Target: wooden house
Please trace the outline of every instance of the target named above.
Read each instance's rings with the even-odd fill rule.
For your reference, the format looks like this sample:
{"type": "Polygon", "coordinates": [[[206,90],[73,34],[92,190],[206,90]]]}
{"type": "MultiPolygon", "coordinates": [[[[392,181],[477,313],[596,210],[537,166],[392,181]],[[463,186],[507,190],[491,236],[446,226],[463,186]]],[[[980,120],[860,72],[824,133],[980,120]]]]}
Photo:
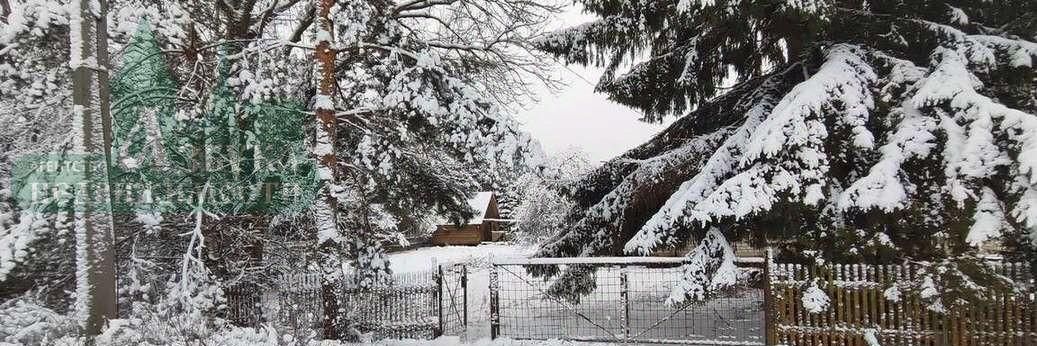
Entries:
{"type": "Polygon", "coordinates": [[[485,241],[497,241],[500,236],[499,213],[496,195],[492,192],[480,192],[467,202],[475,212],[475,216],[465,224],[459,226],[449,222],[445,222],[437,226],[431,237],[431,243],[437,245],[476,245],[485,241]]]}

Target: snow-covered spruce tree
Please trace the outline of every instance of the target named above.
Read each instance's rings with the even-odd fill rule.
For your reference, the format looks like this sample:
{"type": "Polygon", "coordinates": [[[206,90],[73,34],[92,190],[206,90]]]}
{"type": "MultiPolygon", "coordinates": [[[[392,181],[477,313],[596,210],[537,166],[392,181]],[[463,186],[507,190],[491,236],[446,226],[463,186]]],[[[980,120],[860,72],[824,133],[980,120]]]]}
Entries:
{"type": "Polygon", "coordinates": [[[34,286],[46,295],[46,302],[61,307],[60,312],[69,307],[66,292],[74,289],[67,284],[59,286],[33,283],[34,272],[50,272],[71,275],[75,272],[70,212],[56,213],[54,202],[41,200],[27,205],[18,200],[20,185],[8,177],[24,177],[26,172],[16,172],[17,163],[31,163],[22,159],[29,157],[46,155],[60,148],[68,149],[71,145],[68,134],[71,130],[71,70],[68,64],[68,18],[65,5],[57,1],[15,1],[0,21],[0,121],[5,125],[0,128],[0,174],[5,178],[0,180],[0,300],[12,297],[34,286]]]}
{"type": "MultiPolygon", "coordinates": [[[[72,71],[69,64],[70,48],[70,16],[79,13],[79,2],[44,0],[16,0],[4,2],[5,8],[0,24],[0,113],[5,125],[0,131],[0,170],[5,178],[0,183],[0,189],[5,197],[0,232],[0,281],[4,281],[2,296],[22,294],[27,288],[47,292],[47,304],[61,312],[68,306],[62,302],[74,272],[67,269],[76,258],[72,250],[71,207],[57,198],[29,201],[33,185],[68,183],[67,176],[32,169],[24,170],[42,162],[67,167],[80,157],[72,154],[74,135],[71,98],[72,71]]],[[[107,142],[105,134],[110,132],[104,119],[109,110],[107,59],[110,44],[121,42],[117,37],[129,19],[141,20],[129,13],[112,13],[122,11],[106,11],[107,1],[88,2],[91,12],[81,23],[96,28],[99,39],[78,40],[96,45],[95,56],[100,69],[91,62],[85,69],[96,72],[96,86],[91,97],[96,107],[90,110],[97,116],[92,125],[98,126],[94,136],[99,147],[107,142]]],[[[90,148],[98,153],[108,152],[99,148],[90,148]]]]}
{"type": "MultiPolygon", "coordinates": [[[[616,254],[650,254],[656,249],[697,238],[726,244],[730,238],[775,246],[783,258],[818,263],[930,263],[928,274],[943,294],[926,296],[930,309],[939,310],[981,300],[989,291],[1011,283],[993,276],[979,258],[977,245],[989,240],[1001,242],[1000,255],[1029,261],[1037,236],[1037,100],[1034,70],[1037,3],[1030,1],[681,1],[656,3],[581,0],[582,4],[601,19],[555,33],[540,41],[541,48],[567,61],[607,67],[596,89],[616,101],[644,111],[646,121],[658,121],[671,114],[682,117],[653,139],[606,164],[576,185],[577,206],[569,216],[571,224],[540,249],[539,256],[582,256],[616,254]],[[616,73],[625,63],[634,63],[626,73],[616,73]]],[[[706,274],[689,276],[673,297],[702,297],[721,265],[685,269],[706,274]]],[[[691,256],[730,254],[703,243],[691,256]]],[[[554,286],[561,293],[577,293],[593,287],[567,288],[565,279],[554,286]]],[[[560,274],[574,280],[589,274],[581,269],[560,274]]],[[[921,287],[921,282],[904,282],[905,286],[921,287]]]]}
{"type": "MultiPolygon", "coordinates": [[[[325,35],[314,29],[317,5],[309,1],[263,2],[239,1],[182,4],[184,20],[166,20],[159,14],[133,8],[137,1],[126,2],[127,13],[140,13],[151,22],[181,25],[181,30],[170,30],[160,39],[180,88],[177,99],[196,103],[186,108],[189,117],[204,117],[209,106],[223,102],[205,95],[218,87],[220,78],[213,77],[214,48],[232,45],[225,58],[231,63],[229,85],[236,100],[226,118],[240,120],[246,104],[259,104],[283,97],[308,102],[312,110],[317,101],[312,69],[298,69],[302,66],[318,67],[310,55],[322,37],[332,37],[330,45],[336,54],[334,113],[337,126],[333,144],[340,180],[335,186],[339,234],[330,237],[358,269],[356,284],[374,284],[384,274],[388,264],[381,258],[380,242],[401,240],[400,232],[435,214],[449,214],[460,220],[468,210],[464,194],[504,181],[499,172],[520,168],[534,145],[497,106],[510,104],[530,89],[521,75],[540,77],[546,62],[528,47],[529,39],[553,8],[539,4],[496,1],[434,3],[336,2],[329,12],[335,24],[325,35]]],[[[317,239],[312,215],[279,218],[270,225],[288,234],[307,234],[317,239]]],[[[307,131],[314,131],[315,122],[307,122],[307,131]]],[[[125,19],[126,28],[140,25],[125,19]]]]}

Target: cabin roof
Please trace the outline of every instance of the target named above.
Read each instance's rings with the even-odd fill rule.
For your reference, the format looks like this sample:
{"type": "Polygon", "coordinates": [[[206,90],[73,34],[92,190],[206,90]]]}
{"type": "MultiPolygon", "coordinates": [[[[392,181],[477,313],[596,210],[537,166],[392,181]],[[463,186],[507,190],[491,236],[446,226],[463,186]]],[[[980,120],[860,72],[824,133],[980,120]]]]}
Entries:
{"type": "Polygon", "coordinates": [[[474,197],[468,200],[468,204],[475,212],[474,217],[468,221],[468,224],[481,224],[486,216],[493,194],[493,192],[478,192],[474,197]]]}
{"type": "MultiPolygon", "coordinates": [[[[490,206],[494,193],[492,192],[479,192],[467,201],[468,204],[475,212],[472,219],[469,220],[462,225],[475,225],[482,224],[490,206]]],[[[446,217],[438,216],[434,219],[435,225],[440,226],[449,225],[453,225],[446,217]]]]}

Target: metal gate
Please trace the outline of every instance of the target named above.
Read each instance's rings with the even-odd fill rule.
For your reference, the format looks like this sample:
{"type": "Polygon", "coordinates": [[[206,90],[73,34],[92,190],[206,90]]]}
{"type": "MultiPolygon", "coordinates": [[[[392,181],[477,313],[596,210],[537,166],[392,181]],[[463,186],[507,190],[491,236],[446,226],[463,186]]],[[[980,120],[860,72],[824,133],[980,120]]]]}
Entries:
{"type": "MultiPolygon", "coordinates": [[[[664,304],[672,288],[680,281],[682,258],[628,258],[548,258],[499,260],[493,263],[490,273],[490,302],[491,338],[506,337],[517,339],[563,339],[585,341],[692,344],[726,345],[764,345],[764,294],[762,288],[745,286],[735,287],[705,301],[673,307],[664,304]],[[557,279],[547,281],[532,276],[525,270],[529,266],[556,266],[552,269],[577,268],[585,274],[578,279],[582,286],[593,287],[587,292],[565,294],[572,286],[552,286],[557,279]]],[[[742,268],[747,272],[759,269],[742,268]]]]}
{"type": "Polygon", "coordinates": [[[440,284],[439,298],[440,302],[439,318],[441,335],[461,336],[462,340],[467,337],[468,315],[468,268],[463,264],[439,265],[438,276],[440,284]]]}

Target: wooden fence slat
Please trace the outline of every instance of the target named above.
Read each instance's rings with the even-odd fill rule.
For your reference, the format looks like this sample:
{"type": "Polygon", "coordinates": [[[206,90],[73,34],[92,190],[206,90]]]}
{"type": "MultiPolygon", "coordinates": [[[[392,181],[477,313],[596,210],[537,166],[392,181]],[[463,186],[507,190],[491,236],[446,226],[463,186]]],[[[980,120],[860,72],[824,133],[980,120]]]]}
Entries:
{"type": "Polygon", "coordinates": [[[874,315],[875,315],[874,310],[876,304],[874,294],[874,287],[870,284],[874,281],[872,274],[874,267],[872,266],[862,266],[863,276],[863,281],[867,283],[868,286],[863,286],[864,292],[864,300],[865,304],[864,311],[864,323],[868,328],[872,328],[875,326],[874,315]]]}
{"type": "MultiPolygon", "coordinates": [[[[793,301],[798,302],[795,304],[796,318],[796,325],[801,326],[803,325],[803,314],[805,313],[804,309],[799,301],[802,296],[802,288],[797,286],[794,290],[793,301]]],[[[798,281],[803,279],[802,270],[802,265],[794,265],[793,279],[798,281]]],[[[801,331],[797,330],[795,334],[796,338],[796,345],[805,345],[803,338],[803,334],[801,331]]]]}
{"type": "MultiPolygon", "coordinates": [[[[920,328],[919,299],[918,295],[911,294],[907,308],[908,308],[908,312],[907,316],[909,319],[910,333],[910,345],[920,345],[921,341],[919,332],[920,328]]],[[[908,266],[906,272],[908,280],[915,281],[919,279],[913,266],[908,266]]]]}
{"type": "MultiPolygon", "coordinates": [[[[851,312],[850,324],[849,325],[853,330],[857,330],[860,328],[861,314],[860,290],[850,286],[849,291],[851,295],[851,302],[850,306],[851,312]]],[[[859,269],[856,264],[848,265],[848,277],[846,281],[850,283],[857,282],[859,277],[859,269]]],[[[859,346],[858,337],[855,333],[848,333],[848,335],[851,339],[853,346],[859,346]]]]}
{"type": "MultiPolygon", "coordinates": [[[[787,326],[793,326],[797,325],[795,318],[795,313],[796,303],[793,297],[793,288],[790,284],[783,287],[783,292],[786,312],[785,315],[785,321],[787,326]]],[[[783,264],[783,275],[785,280],[794,281],[793,269],[791,264],[783,264]]],[[[785,336],[788,341],[787,343],[791,344],[794,340],[792,331],[786,329],[785,336]]]]}
{"type": "MultiPolygon", "coordinates": [[[[855,265],[857,273],[856,285],[855,289],[858,291],[859,303],[859,311],[858,320],[856,330],[862,330],[871,327],[868,323],[868,313],[869,309],[868,294],[868,287],[863,285],[867,280],[866,266],[860,264],[855,265]]],[[[862,334],[856,336],[860,345],[868,346],[862,334]]]]}
{"type": "MultiPolygon", "coordinates": [[[[876,292],[877,297],[876,306],[876,318],[875,320],[877,329],[881,331],[887,327],[886,320],[886,300],[883,293],[886,286],[887,288],[886,273],[886,265],[880,265],[876,267],[875,276],[875,281],[877,285],[876,292]]],[[[883,333],[879,333],[879,337],[885,334],[883,333]]],[[[884,340],[880,340],[880,342],[884,342],[884,340]]]]}
{"type": "MultiPolygon", "coordinates": [[[[812,330],[818,325],[816,320],[817,314],[813,312],[807,311],[805,317],[805,321],[810,329],[808,330],[812,330]]],[[[814,278],[816,274],[814,271],[814,266],[805,266],[803,269],[804,281],[807,281],[809,286],[813,284],[810,278],[814,278]]],[[[813,346],[818,345],[817,338],[817,333],[812,333],[808,334],[805,341],[808,346],[813,346]]]]}
{"type": "MultiPolygon", "coordinates": [[[[1021,297],[1024,317],[1023,333],[1023,337],[1027,345],[1035,345],[1035,339],[1033,334],[1034,330],[1033,328],[1034,324],[1034,305],[1031,299],[1028,297],[1021,297]]],[[[1022,263],[1020,266],[1020,273],[1022,274],[1019,280],[1022,281],[1027,281],[1032,274],[1028,263],[1022,263]]]]}
{"type": "MultiPolygon", "coordinates": [[[[1009,338],[1009,345],[1018,345],[1018,339],[1016,336],[1016,330],[1014,322],[1017,318],[1014,307],[1015,303],[1013,296],[1008,296],[1006,300],[1006,331],[1009,338]]],[[[1006,265],[1006,276],[1013,280],[1015,280],[1014,266],[1010,263],[1006,265]]]]}
{"type": "MultiPolygon", "coordinates": [[[[852,323],[853,310],[852,305],[852,292],[843,289],[842,299],[843,315],[841,327],[845,327],[852,323]]],[[[850,277],[850,269],[849,265],[840,264],[840,281],[843,282],[848,281],[850,277]]],[[[853,338],[849,333],[843,332],[842,335],[844,345],[854,345],[853,338]]]]}
{"type": "MultiPolygon", "coordinates": [[[[874,328],[875,326],[873,318],[874,314],[873,310],[875,304],[873,292],[874,288],[872,285],[873,281],[871,274],[872,266],[868,265],[860,265],[861,275],[861,281],[860,285],[862,292],[862,323],[861,328],[874,328]]],[[[867,346],[867,344],[862,333],[862,344],[867,346]]]]}
{"type": "MultiPolygon", "coordinates": [[[[835,323],[833,321],[836,309],[834,303],[824,314],[825,318],[823,323],[825,332],[822,341],[826,345],[832,345],[835,339],[833,335],[834,327],[835,323]]],[[[837,303],[835,300],[835,294],[839,288],[834,283],[834,276],[832,270],[829,268],[824,268],[824,278],[826,282],[826,293],[831,301],[837,303]]]]}

